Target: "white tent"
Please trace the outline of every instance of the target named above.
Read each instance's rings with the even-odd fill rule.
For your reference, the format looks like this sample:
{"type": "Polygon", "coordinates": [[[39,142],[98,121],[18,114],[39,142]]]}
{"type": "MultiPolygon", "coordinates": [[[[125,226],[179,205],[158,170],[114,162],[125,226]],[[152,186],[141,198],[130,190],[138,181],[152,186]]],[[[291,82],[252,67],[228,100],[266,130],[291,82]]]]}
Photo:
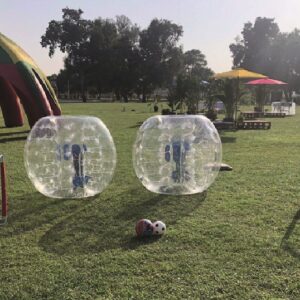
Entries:
{"type": "Polygon", "coordinates": [[[296,113],[296,104],[293,102],[272,102],[272,113],[285,113],[285,115],[295,115],[296,113]]]}

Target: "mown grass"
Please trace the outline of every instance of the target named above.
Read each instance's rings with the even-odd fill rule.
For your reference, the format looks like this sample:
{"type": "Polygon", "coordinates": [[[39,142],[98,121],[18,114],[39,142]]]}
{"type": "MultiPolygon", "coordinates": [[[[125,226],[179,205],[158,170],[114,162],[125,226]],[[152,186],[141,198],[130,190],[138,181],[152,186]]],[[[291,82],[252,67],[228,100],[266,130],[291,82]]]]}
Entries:
{"type": "MultiPolygon", "coordinates": [[[[141,104],[96,104],[64,104],[62,108],[65,114],[93,115],[101,118],[110,130],[116,145],[118,161],[113,181],[104,192],[93,198],[78,200],[60,200],[47,198],[35,191],[26,175],[23,160],[23,149],[29,127],[9,129],[0,127],[0,152],[5,155],[7,166],[9,201],[9,222],[7,226],[0,228],[1,257],[0,262],[0,299],[300,299],[300,228],[299,224],[300,214],[300,111],[297,116],[280,119],[272,119],[272,128],[268,130],[226,132],[221,134],[223,143],[223,160],[235,169],[231,172],[220,173],[214,184],[203,194],[177,197],[153,194],[144,189],[136,177],[132,168],[131,151],[139,125],[151,114],[148,106],[141,104]],[[139,218],[162,219],[167,225],[167,234],[161,238],[136,240],[134,230],[135,223],[139,218]]],[[[1,118],[0,126],[4,126],[1,118]]]]}

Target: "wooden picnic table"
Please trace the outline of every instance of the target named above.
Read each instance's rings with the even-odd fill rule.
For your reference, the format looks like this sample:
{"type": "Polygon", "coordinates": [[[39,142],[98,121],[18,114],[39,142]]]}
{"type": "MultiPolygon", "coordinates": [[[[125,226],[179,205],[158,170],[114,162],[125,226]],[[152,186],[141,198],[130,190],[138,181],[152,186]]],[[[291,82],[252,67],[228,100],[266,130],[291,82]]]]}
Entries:
{"type": "Polygon", "coordinates": [[[281,112],[274,113],[276,112],[265,112],[264,115],[266,117],[272,117],[279,118],[277,117],[282,118],[286,116],[286,114],[281,112]]]}
{"type": "Polygon", "coordinates": [[[245,120],[247,121],[239,122],[237,124],[237,128],[240,129],[270,129],[271,127],[271,123],[270,121],[258,120],[245,120]]]}
{"type": "Polygon", "coordinates": [[[216,128],[218,131],[223,130],[234,130],[236,129],[236,125],[235,122],[231,122],[219,121],[214,121],[213,123],[216,128]]]}
{"type": "Polygon", "coordinates": [[[244,112],[241,112],[241,114],[244,118],[244,119],[248,120],[264,117],[264,112],[248,111],[244,112]]]}

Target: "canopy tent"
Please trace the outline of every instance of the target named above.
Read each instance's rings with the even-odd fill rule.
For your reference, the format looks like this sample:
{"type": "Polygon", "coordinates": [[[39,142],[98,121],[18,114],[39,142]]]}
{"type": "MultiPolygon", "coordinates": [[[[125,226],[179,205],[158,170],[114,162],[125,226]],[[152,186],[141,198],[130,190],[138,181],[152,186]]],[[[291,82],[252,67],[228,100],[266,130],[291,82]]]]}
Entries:
{"type": "Polygon", "coordinates": [[[253,86],[257,87],[256,96],[256,102],[260,111],[263,111],[264,103],[265,105],[266,91],[266,87],[269,86],[285,86],[288,84],[287,83],[277,80],[269,78],[263,78],[261,79],[253,80],[246,83],[245,84],[249,86],[253,86]]]}
{"type": "Polygon", "coordinates": [[[235,120],[237,116],[237,108],[240,96],[240,90],[239,83],[240,85],[240,80],[244,79],[259,78],[268,78],[265,75],[257,73],[241,68],[237,68],[226,72],[218,73],[213,76],[216,79],[235,79],[237,80],[236,85],[236,99],[234,99],[235,103],[235,120]]]}
{"type": "Polygon", "coordinates": [[[238,79],[257,78],[268,78],[265,75],[257,73],[241,68],[237,68],[230,71],[215,74],[213,77],[216,79],[226,79],[224,78],[233,79],[238,79]]]}
{"type": "Polygon", "coordinates": [[[261,79],[253,80],[246,83],[244,84],[251,85],[255,85],[253,86],[258,85],[287,85],[287,83],[277,80],[269,78],[263,78],[261,79]]]}
{"type": "Polygon", "coordinates": [[[23,126],[23,119],[21,105],[23,106],[30,126],[33,126],[38,119],[44,116],[53,115],[61,115],[61,110],[59,104],[53,89],[47,78],[28,54],[11,40],[4,35],[0,33],[0,106],[2,110],[5,125],[8,127],[23,126]]]}

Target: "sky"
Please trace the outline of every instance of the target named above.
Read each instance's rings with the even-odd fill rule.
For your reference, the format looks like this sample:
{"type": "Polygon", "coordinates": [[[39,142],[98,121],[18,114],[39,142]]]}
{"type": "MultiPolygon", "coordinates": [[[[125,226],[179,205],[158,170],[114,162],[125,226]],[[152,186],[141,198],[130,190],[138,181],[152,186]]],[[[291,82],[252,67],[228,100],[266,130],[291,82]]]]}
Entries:
{"type": "Polygon", "coordinates": [[[134,23],[138,24],[144,30],[150,23],[153,18],[167,19],[183,27],[184,32],[180,42],[184,50],[199,49],[206,57],[209,67],[215,72],[231,70],[232,62],[229,46],[241,32],[245,23],[249,21],[253,23],[257,17],[263,17],[274,18],[282,32],[288,32],[300,27],[300,0],[294,0],[182,0],[48,0],[0,0],[0,32],[13,40],[27,52],[47,75],[58,73],[63,66],[63,55],[58,49],[53,57],[49,58],[47,49],[40,46],[41,37],[45,32],[50,20],[62,20],[62,8],[68,7],[74,9],[80,8],[84,11],[83,18],[89,19],[102,18],[114,18],[118,15],[125,15],[134,23]]]}

